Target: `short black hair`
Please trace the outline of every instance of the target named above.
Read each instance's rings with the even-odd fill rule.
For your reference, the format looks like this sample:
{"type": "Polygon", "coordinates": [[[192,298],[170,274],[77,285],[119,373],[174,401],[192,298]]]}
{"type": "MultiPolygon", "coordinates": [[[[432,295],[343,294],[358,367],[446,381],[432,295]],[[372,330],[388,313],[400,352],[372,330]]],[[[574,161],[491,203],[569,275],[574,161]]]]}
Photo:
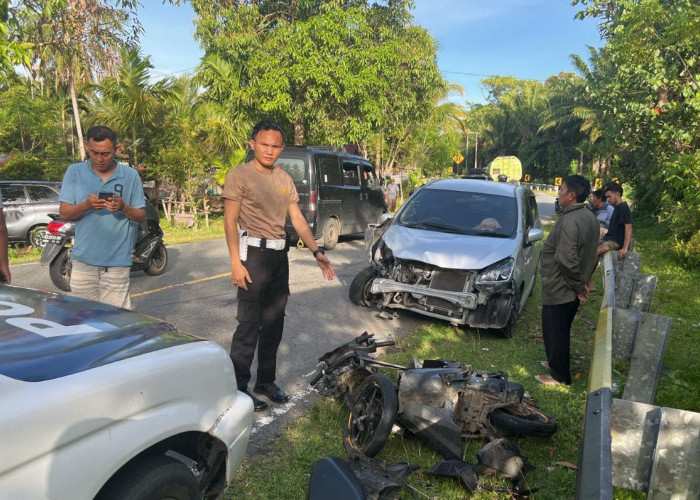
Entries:
{"type": "Polygon", "coordinates": [[[281,125],[277,122],[270,120],[262,120],[253,127],[251,135],[251,139],[255,140],[259,132],[271,130],[279,132],[282,136],[282,140],[284,144],[285,137],[284,130],[281,125]]]}
{"type": "Polygon", "coordinates": [[[610,191],[619,193],[621,197],[623,193],[623,189],[621,185],[615,182],[611,182],[607,184],[606,184],[604,188],[604,192],[610,191]]]}
{"type": "Polygon", "coordinates": [[[563,179],[563,183],[565,183],[568,190],[576,194],[577,203],[581,203],[585,201],[590,193],[591,187],[590,182],[584,177],[580,175],[569,175],[563,179]]]}
{"type": "Polygon", "coordinates": [[[113,146],[116,146],[117,142],[117,135],[111,128],[104,126],[93,126],[88,129],[86,136],[86,141],[89,141],[91,139],[97,142],[101,142],[108,139],[112,142],[113,146]]]}
{"type": "Polygon", "coordinates": [[[605,194],[603,189],[596,189],[598,190],[594,190],[592,194],[593,194],[594,197],[602,201],[605,201],[605,194]]]}

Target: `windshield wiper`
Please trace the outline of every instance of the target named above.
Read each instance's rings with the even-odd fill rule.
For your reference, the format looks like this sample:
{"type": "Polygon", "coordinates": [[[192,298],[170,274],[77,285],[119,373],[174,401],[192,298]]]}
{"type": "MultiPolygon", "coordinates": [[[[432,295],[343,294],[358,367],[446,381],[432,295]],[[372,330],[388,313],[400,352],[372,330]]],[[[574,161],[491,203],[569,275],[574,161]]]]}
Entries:
{"type": "Polygon", "coordinates": [[[494,237],[501,238],[510,238],[511,235],[507,234],[490,231],[480,230],[482,231],[472,231],[468,232],[469,235],[480,236],[494,237]]]}
{"type": "Polygon", "coordinates": [[[463,229],[449,225],[435,222],[429,222],[419,222],[415,223],[411,222],[401,222],[401,224],[407,227],[416,228],[437,229],[445,232],[459,234],[467,234],[467,232],[463,229]]]}

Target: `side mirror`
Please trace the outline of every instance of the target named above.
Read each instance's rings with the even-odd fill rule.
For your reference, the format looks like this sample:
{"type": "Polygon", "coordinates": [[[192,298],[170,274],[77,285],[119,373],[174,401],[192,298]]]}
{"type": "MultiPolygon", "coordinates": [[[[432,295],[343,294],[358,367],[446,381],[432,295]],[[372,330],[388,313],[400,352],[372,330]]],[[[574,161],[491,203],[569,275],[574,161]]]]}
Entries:
{"type": "Polygon", "coordinates": [[[379,217],[377,222],[377,226],[381,226],[386,222],[392,219],[393,219],[394,215],[388,212],[383,212],[379,217]]]}
{"type": "Polygon", "coordinates": [[[528,230],[525,240],[525,244],[528,245],[532,244],[543,239],[544,234],[542,229],[533,227],[528,230]]]}

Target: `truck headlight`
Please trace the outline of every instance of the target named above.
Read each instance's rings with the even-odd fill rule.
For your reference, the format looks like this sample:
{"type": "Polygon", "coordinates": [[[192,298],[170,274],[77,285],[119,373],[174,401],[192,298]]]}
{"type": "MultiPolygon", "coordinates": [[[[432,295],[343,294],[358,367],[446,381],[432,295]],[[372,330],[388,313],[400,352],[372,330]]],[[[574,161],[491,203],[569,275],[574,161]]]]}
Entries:
{"type": "Polygon", "coordinates": [[[494,265],[477,275],[475,282],[476,288],[483,291],[493,291],[504,287],[511,279],[514,267],[514,258],[508,258],[494,265]]]}

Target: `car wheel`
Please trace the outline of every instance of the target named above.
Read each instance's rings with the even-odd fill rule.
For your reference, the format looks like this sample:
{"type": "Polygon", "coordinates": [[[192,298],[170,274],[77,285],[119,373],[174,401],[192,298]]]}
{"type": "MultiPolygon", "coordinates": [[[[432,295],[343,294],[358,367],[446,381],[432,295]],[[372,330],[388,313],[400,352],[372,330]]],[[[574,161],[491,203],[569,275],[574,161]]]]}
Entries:
{"type": "Polygon", "coordinates": [[[45,238],[48,234],[46,227],[42,225],[33,227],[28,233],[27,240],[29,241],[30,245],[36,248],[43,248],[45,245],[45,238]]]}
{"type": "Polygon", "coordinates": [[[513,296],[513,298],[509,312],[508,320],[505,326],[500,331],[501,335],[506,338],[512,338],[514,335],[519,312],[520,293],[518,290],[513,296]]]}
{"type": "Polygon", "coordinates": [[[202,498],[196,478],[187,466],[175,459],[164,455],[143,458],[128,465],[108,482],[95,498],[101,500],[119,500],[123,499],[136,500],[163,500],[167,499],[182,500],[190,500],[202,498]]]}
{"type": "Polygon", "coordinates": [[[376,276],[375,272],[372,267],[367,267],[360,272],[353,280],[349,289],[349,298],[352,303],[359,306],[364,307],[370,306],[376,296],[371,294],[370,290],[373,281],[376,276]]]}
{"type": "Polygon", "coordinates": [[[324,248],[330,250],[334,249],[336,246],[338,241],[340,230],[340,224],[337,218],[329,218],[326,222],[324,226],[323,233],[324,248]]]}

